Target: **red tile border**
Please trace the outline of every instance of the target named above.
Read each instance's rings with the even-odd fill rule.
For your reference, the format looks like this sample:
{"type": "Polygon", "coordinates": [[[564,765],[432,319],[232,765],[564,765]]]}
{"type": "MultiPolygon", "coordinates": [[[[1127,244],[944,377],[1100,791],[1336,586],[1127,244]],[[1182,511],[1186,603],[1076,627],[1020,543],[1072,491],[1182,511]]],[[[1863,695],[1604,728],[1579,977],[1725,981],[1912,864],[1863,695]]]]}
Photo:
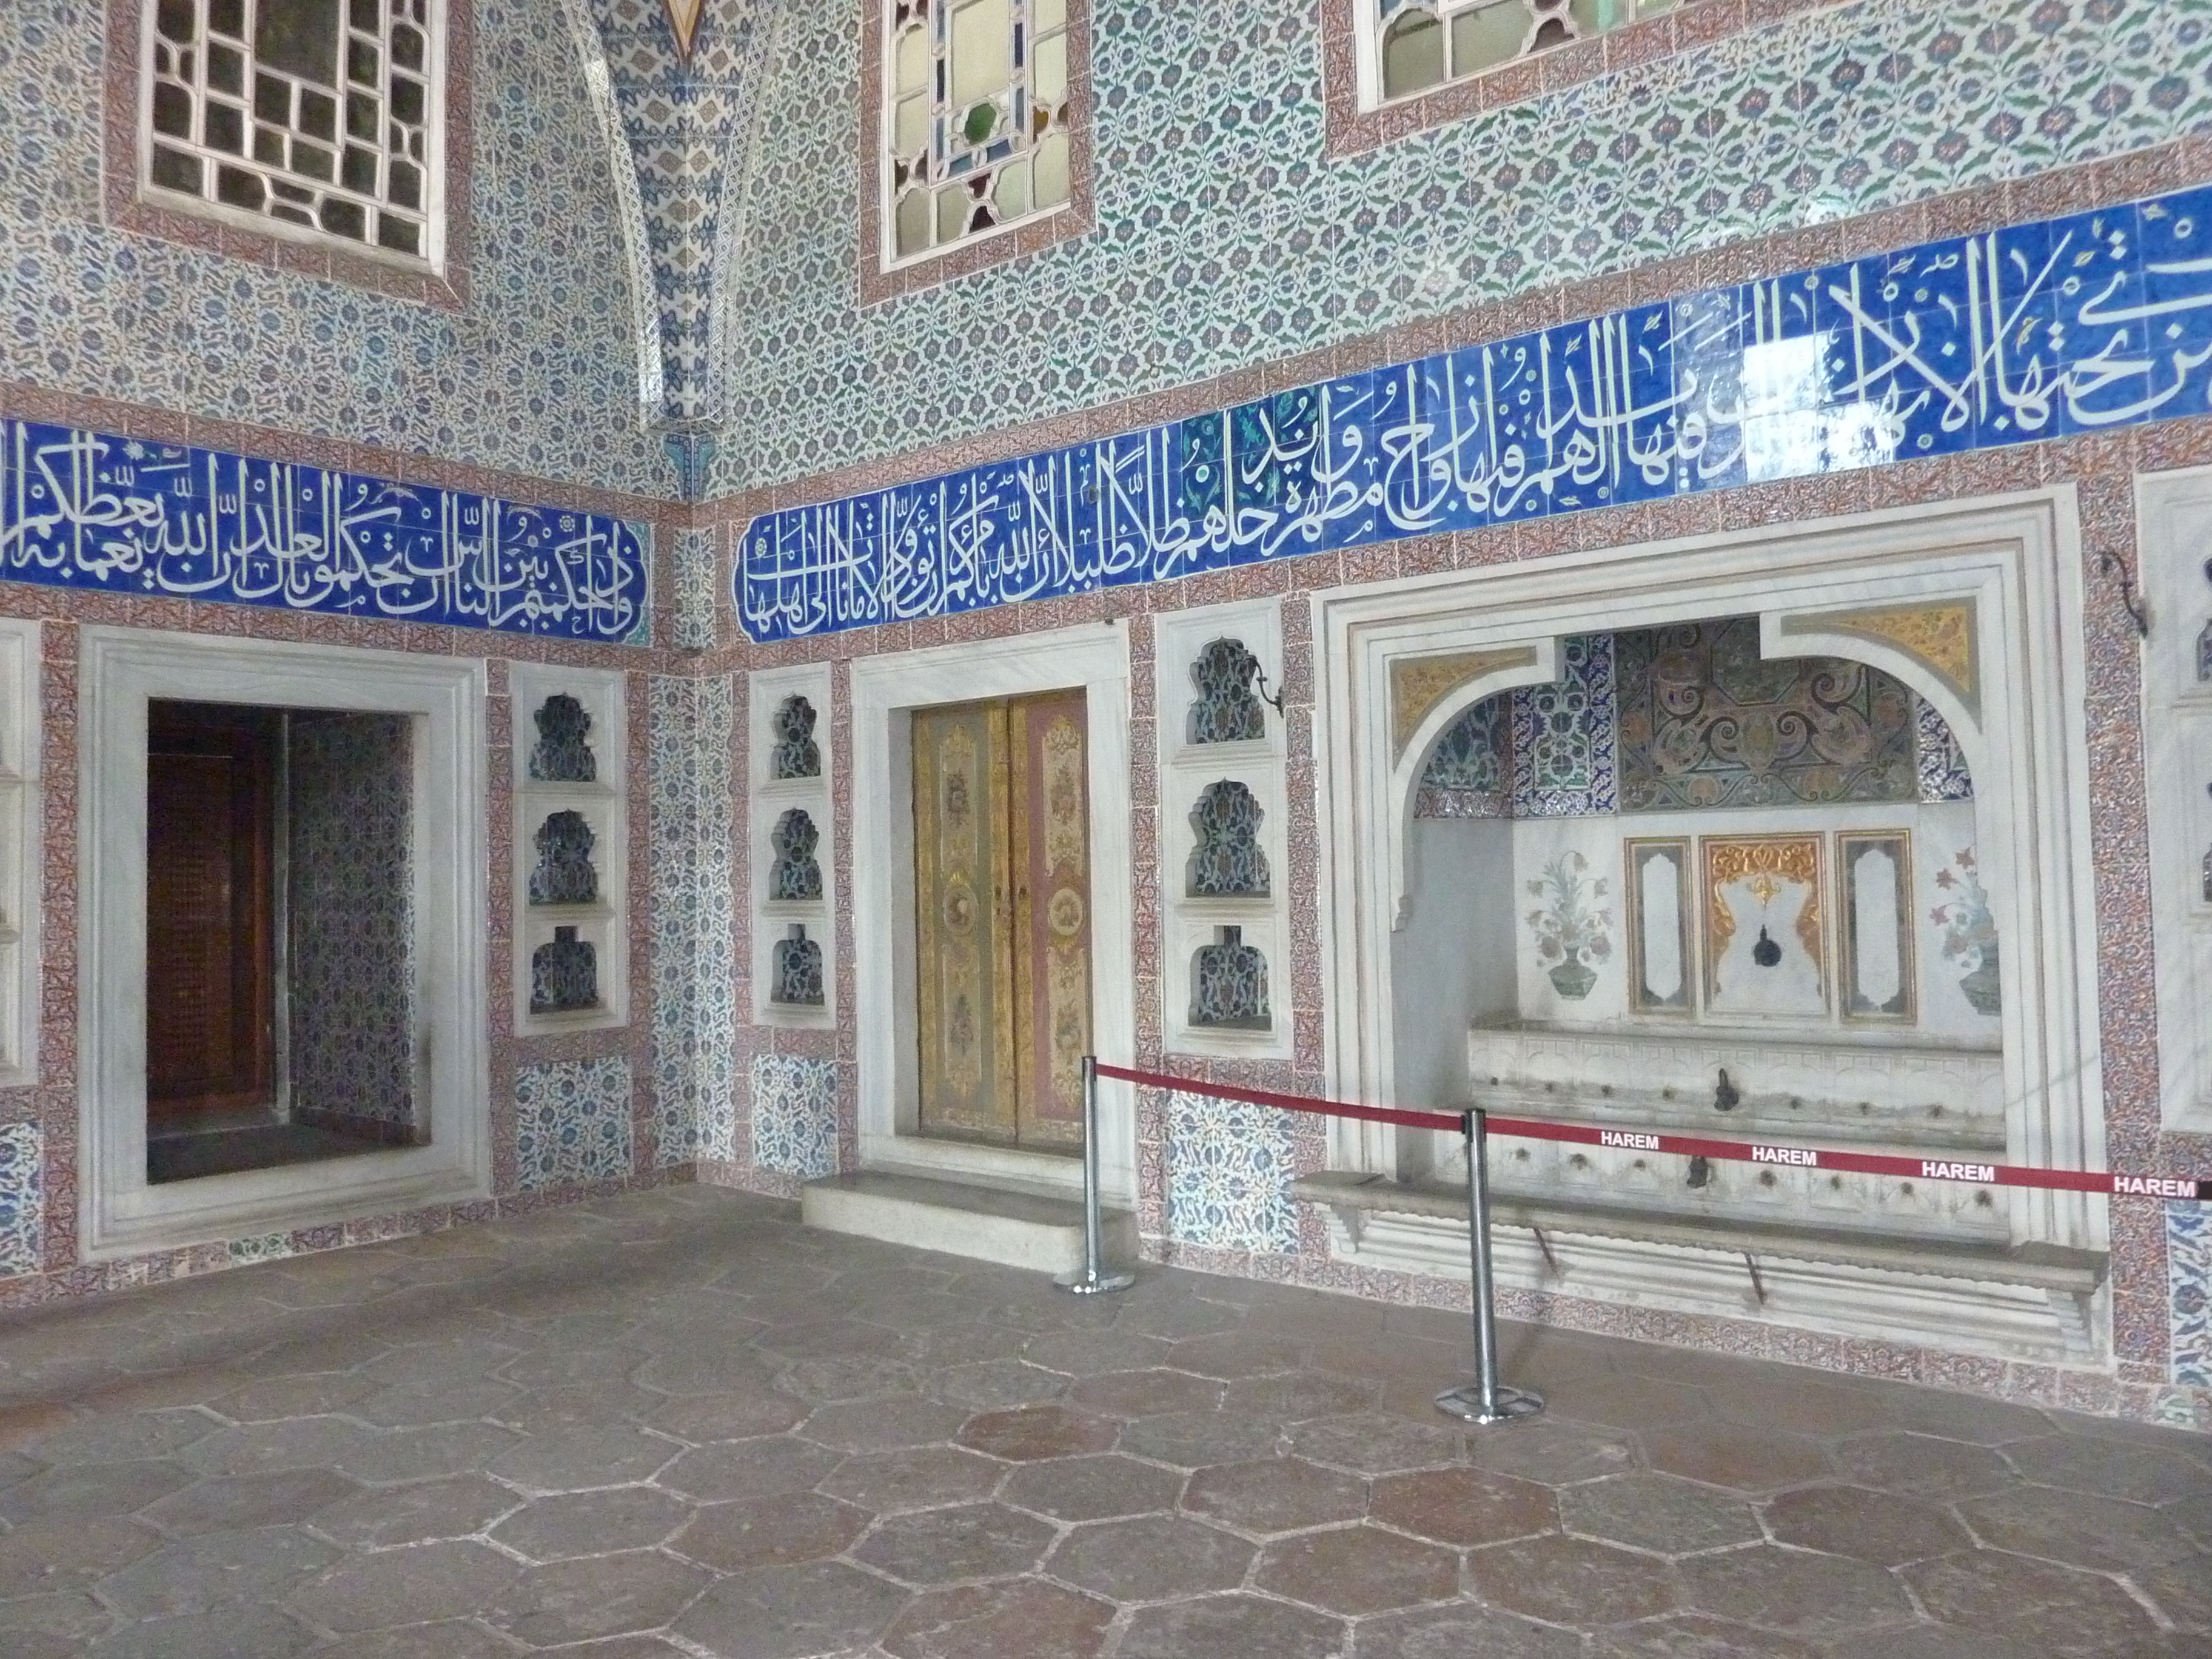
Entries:
{"type": "Polygon", "coordinates": [[[444,155],[445,259],[442,272],[409,268],[355,252],[336,239],[302,240],[274,232],[260,232],[141,197],[137,182],[141,49],[147,0],[106,0],[101,95],[103,119],[102,189],[106,221],[117,228],[288,273],[324,279],[392,298],[447,310],[462,311],[468,303],[476,34],[472,0],[445,0],[447,22],[444,155]]]}
{"type": "Polygon", "coordinates": [[[1068,0],[1071,167],[1069,203],[1050,213],[1023,220],[996,234],[953,244],[939,253],[888,270],[884,264],[882,116],[886,0],[860,0],[860,133],[859,155],[860,250],[857,272],[860,305],[865,309],[997,266],[1093,231],[1097,226],[1092,167],[1093,90],[1091,79],[1091,27],[1089,0],[1068,0]]]}

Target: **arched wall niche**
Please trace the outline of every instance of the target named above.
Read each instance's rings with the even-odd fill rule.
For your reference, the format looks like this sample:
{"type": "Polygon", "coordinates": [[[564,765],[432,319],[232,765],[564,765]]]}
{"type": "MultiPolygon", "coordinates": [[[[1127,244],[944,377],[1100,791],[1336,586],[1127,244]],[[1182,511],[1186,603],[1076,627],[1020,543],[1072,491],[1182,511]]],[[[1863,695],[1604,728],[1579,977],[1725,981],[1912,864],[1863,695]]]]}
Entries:
{"type": "MultiPolygon", "coordinates": [[[[1317,744],[1323,843],[1325,1024],[1330,1086],[1353,1099],[1409,1100],[1400,1087],[1393,950],[1419,874],[1410,842],[1421,772],[1435,741],[1466,708],[1498,692],[1556,680],[1565,639],[1723,617],[1757,616],[1760,658],[1836,657],[1880,668],[1924,701],[1948,724],[1973,776],[1976,843],[2005,957],[2000,1029],[2004,1156],[2013,1161],[2081,1165],[2102,1158],[2103,1132],[2096,1055],[2080,637],[2081,584],[2074,501],[2062,492],[1604,550],[1316,596],[1317,744]],[[1421,661],[1516,650],[1534,653],[1528,665],[1471,677],[1435,697],[1410,731],[1394,730],[1393,670],[1421,661]],[[1922,639],[1888,619],[1934,610],[1962,617],[1969,675],[1942,672],[1922,639]]],[[[2012,1241],[2101,1249],[2104,1207],[2070,1195],[1993,1196],[2012,1241]]],[[[1342,1170],[1418,1175],[1424,1159],[1401,1157],[1400,1135],[1384,1126],[1340,1124],[1333,1128],[1332,1163],[1342,1170]]]]}

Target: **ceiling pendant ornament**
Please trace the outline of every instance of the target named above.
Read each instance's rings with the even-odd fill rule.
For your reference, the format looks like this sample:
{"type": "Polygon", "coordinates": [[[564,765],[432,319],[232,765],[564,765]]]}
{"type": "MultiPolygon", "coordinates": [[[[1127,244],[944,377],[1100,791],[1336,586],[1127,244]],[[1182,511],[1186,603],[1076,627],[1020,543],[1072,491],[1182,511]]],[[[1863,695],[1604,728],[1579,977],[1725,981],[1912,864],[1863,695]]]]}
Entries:
{"type": "Polygon", "coordinates": [[[665,13],[674,36],[679,58],[688,64],[692,56],[697,30],[703,13],[705,0],[663,0],[665,13]]]}

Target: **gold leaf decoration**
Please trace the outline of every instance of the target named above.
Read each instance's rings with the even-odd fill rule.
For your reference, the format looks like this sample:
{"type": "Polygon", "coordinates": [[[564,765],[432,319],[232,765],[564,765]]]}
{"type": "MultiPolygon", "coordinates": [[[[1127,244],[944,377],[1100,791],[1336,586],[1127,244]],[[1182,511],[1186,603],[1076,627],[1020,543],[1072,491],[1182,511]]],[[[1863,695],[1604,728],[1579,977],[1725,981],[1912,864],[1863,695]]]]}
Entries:
{"type": "Polygon", "coordinates": [[[1401,754],[1416,730],[1437,705],[1458,688],[1478,678],[1505,669],[1533,666],[1538,659],[1534,647],[1393,661],[1390,668],[1394,751],[1401,754]]]}
{"type": "Polygon", "coordinates": [[[1875,641],[1901,650],[1936,674],[1968,708],[1978,710],[1978,663],[1976,646],[1977,611],[1972,599],[1959,599],[1920,605],[1886,607],[1834,614],[1790,617],[1783,624],[1784,633],[1838,632],[1875,641]]]}
{"type": "Polygon", "coordinates": [[[688,63],[692,55],[697,30],[703,13],[705,0],[664,0],[665,10],[674,37],[679,58],[688,63]]]}

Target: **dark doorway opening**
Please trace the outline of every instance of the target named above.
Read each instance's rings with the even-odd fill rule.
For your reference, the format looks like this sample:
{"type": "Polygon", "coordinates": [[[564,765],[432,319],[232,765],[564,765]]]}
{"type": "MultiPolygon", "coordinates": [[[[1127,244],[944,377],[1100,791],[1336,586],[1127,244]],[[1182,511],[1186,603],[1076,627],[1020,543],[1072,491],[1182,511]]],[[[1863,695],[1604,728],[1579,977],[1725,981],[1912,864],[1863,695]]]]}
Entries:
{"type": "Polygon", "coordinates": [[[148,716],[146,1012],[147,1180],[155,1183],[361,1154],[420,1142],[414,1111],[411,959],[411,724],[406,717],[154,700],[148,716]]]}

